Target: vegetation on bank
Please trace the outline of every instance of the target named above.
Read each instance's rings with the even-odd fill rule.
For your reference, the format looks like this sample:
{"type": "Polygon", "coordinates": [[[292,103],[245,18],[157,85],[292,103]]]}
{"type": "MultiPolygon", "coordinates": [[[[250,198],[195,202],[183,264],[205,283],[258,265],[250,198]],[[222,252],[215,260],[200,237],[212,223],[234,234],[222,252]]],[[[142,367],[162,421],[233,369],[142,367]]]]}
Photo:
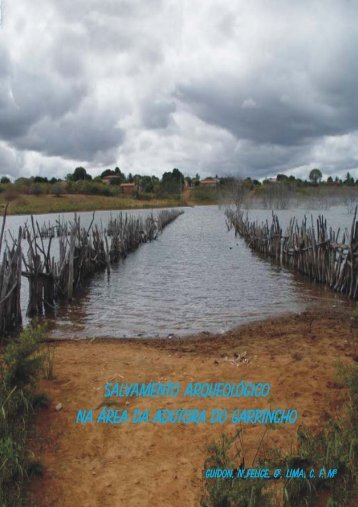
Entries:
{"type": "Polygon", "coordinates": [[[45,356],[41,344],[43,335],[40,328],[29,327],[16,338],[12,338],[10,342],[0,350],[0,507],[28,507],[31,503],[27,495],[26,490],[29,479],[34,475],[42,474],[42,465],[33,459],[29,451],[28,443],[33,431],[33,419],[36,409],[47,404],[46,396],[36,394],[36,382],[44,364],[45,356]]]}
{"type": "Polygon", "coordinates": [[[225,204],[238,201],[245,207],[257,207],[267,209],[286,209],[304,204],[312,208],[325,209],[332,205],[339,204],[346,206],[348,212],[352,213],[358,200],[358,187],[351,188],[342,186],[331,188],[326,186],[295,188],[281,184],[270,184],[249,190],[245,182],[236,182],[231,185],[219,186],[215,188],[194,187],[187,189],[181,194],[169,194],[165,197],[156,197],[151,194],[105,196],[89,194],[63,194],[59,196],[47,193],[37,195],[31,194],[12,194],[9,198],[8,194],[0,191],[0,211],[8,204],[8,214],[12,215],[73,212],[78,211],[111,210],[138,209],[186,206],[225,204]]]}
{"type": "MultiPolygon", "coordinates": [[[[201,500],[202,507],[255,507],[281,505],[292,507],[323,505],[330,507],[351,506],[358,496],[358,367],[355,363],[352,367],[340,367],[340,383],[348,388],[349,396],[346,413],[338,420],[331,418],[319,433],[302,426],[297,431],[297,444],[286,452],[279,449],[262,450],[264,437],[261,438],[253,463],[249,464],[246,458],[243,443],[243,432],[241,428],[234,436],[223,435],[220,441],[211,445],[204,469],[212,468],[231,469],[258,467],[272,470],[303,469],[308,477],[303,479],[296,479],[283,476],[283,480],[253,479],[204,479],[205,493],[201,500]],[[334,478],[329,479],[319,476],[319,471],[323,469],[326,471],[337,468],[338,472],[334,478]],[[315,469],[315,479],[309,479],[309,471],[315,469]]],[[[264,435],[276,428],[271,425],[267,425],[264,435]]]]}
{"type": "Polygon", "coordinates": [[[358,183],[347,173],[346,179],[330,178],[323,182],[321,173],[318,168],[311,171],[307,180],[279,174],[275,177],[261,181],[249,178],[219,177],[201,179],[198,174],[194,177],[184,176],[177,168],[163,174],[161,178],[154,176],[123,174],[118,167],[113,170],[107,169],[94,179],[83,167],[79,167],[62,179],[42,177],[20,178],[12,182],[6,177],[0,178],[0,208],[9,203],[9,214],[53,213],[77,211],[166,207],[186,205],[203,205],[218,204],[238,201],[248,207],[260,207],[268,209],[284,209],[307,202],[309,206],[322,208],[343,202],[348,208],[353,209],[358,195],[358,183]]]}
{"type": "MultiPolygon", "coordinates": [[[[78,194],[65,194],[58,197],[48,194],[38,195],[40,196],[21,194],[17,194],[9,203],[8,210],[8,214],[17,215],[21,215],[49,213],[59,213],[79,211],[110,210],[115,210],[151,208],[173,207],[186,205],[182,199],[176,196],[172,198],[153,198],[150,196],[141,196],[139,199],[131,196],[111,196],[111,197],[92,195],[78,194]]],[[[0,209],[4,209],[7,202],[4,195],[0,193],[0,209]]]]}

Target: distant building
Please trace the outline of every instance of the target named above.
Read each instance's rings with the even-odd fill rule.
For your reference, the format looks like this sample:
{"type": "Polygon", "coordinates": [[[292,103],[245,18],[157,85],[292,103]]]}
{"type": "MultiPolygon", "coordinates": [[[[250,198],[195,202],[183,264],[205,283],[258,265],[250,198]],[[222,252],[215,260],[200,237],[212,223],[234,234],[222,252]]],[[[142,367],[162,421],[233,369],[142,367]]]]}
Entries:
{"type": "Polygon", "coordinates": [[[200,182],[200,186],[203,187],[209,188],[211,187],[215,187],[218,185],[219,181],[219,179],[217,178],[213,178],[209,177],[202,180],[200,182]]]}
{"type": "Polygon", "coordinates": [[[120,189],[122,193],[127,194],[131,194],[137,191],[137,185],[134,183],[123,183],[120,185],[120,189]]]}
{"type": "Polygon", "coordinates": [[[107,184],[111,184],[113,182],[118,182],[120,181],[120,177],[116,175],[109,175],[102,178],[102,181],[107,184]]]}

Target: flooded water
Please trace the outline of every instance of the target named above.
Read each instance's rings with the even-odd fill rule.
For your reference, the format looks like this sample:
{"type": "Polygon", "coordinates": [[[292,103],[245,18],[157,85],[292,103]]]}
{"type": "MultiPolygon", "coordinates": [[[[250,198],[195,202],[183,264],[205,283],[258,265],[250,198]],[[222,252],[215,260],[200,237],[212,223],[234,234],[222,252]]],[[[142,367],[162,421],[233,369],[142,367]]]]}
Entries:
{"type": "MultiPolygon", "coordinates": [[[[185,213],[167,227],[157,241],[143,245],[135,252],[113,267],[109,278],[105,272],[97,274],[74,302],[58,309],[52,332],[53,336],[78,338],[95,337],[149,337],[190,334],[197,332],[223,332],[242,323],[291,311],[302,311],[309,305],[320,304],[328,307],[347,304],[347,299],[324,287],[310,283],[288,271],[260,258],[249,249],[241,238],[236,238],[233,231],[228,232],[225,222],[224,210],[216,206],[185,208],[185,213]]],[[[336,228],[350,227],[352,218],[344,208],[332,208],[324,212],[329,224],[336,228]]],[[[292,216],[302,217],[309,210],[287,210],[278,212],[281,223],[286,225],[292,216]]],[[[264,210],[249,210],[249,218],[261,220],[270,219],[271,212],[264,210]]],[[[8,229],[15,231],[28,217],[8,217],[8,229]]],[[[96,213],[96,221],[106,223],[111,213],[106,211],[96,213]]],[[[57,216],[53,215],[37,216],[40,225],[45,221],[55,223],[57,216]]],[[[23,280],[22,306],[26,311],[27,281],[23,280]]],[[[83,225],[89,225],[92,213],[80,213],[83,225]]],[[[147,215],[149,210],[141,210],[130,213],[147,215]]],[[[72,220],[73,213],[61,215],[72,220]]]]}
{"type": "MultiPolygon", "coordinates": [[[[300,311],[313,304],[323,304],[329,307],[346,304],[347,300],[320,286],[307,282],[286,270],[261,259],[249,250],[241,238],[235,238],[233,231],[228,232],[225,223],[224,209],[211,206],[190,208],[164,231],[157,241],[143,245],[113,268],[109,277],[104,273],[97,274],[76,301],[58,310],[52,333],[56,337],[84,338],[89,337],[149,337],[190,334],[197,332],[222,332],[242,323],[291,311],[300,311]]],[[[352,218],[343,208],[333,208],[323,213],[334,228],[350,226],[352,218]]],[[[278,213],[281,223],[286,224],[293,215],[302,217],[307,210],[285,210],[278,213]]],[[[249,217],[260,221],[270,217],[270,212],[263,210],[249,210],[249,217]]],[[[106,222],[110,212],[96,213],[96,220],[106,222]]],[[[81,220],[84,225],[89,224],[92,214],[81,213],[81,220]]],[[[11,225],[16,226],[23,221],[23,217],[11,217],[11,225]]],[[[54,222],[56,217],[47,216],[42,218],[54,222]]],[[[133,212],[146,215],[148,210],[133,212]]]]}

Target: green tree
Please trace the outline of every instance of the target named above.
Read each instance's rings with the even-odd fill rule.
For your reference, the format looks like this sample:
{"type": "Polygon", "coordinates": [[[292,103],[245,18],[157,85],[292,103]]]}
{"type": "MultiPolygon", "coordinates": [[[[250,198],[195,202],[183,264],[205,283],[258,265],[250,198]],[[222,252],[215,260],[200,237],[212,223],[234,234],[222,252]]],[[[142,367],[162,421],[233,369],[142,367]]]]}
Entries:
{"type": "Polygon", "coordinates": [[[141,188],[144,193],[149,193],[153,192],[154,186],[154,184],[151,176],[142,176],[140,179],[139,184],[141,188]]]}
{"type": "Polygon", "coordinates": [[[288,177],[286,175],[282,174],[277,174],[276,179],[278,181],[284,181],[288,179],[288,177]]]}
{"type": "Polygon", "coordinates": [[[320,170],[321,169],[315,168],[313,169],[312,169],[309,175],[309,178],[312,183],[317,184],[321,181],[322,177],[322,174],[320,170]]]}
{"type": "Polygon", "coordinates": [[[116,167],[114,171],[114,175],[118,176],[121,180],[121,181],[125,181],[125,176],[122,172],[119,167],[116,167]]]}
{"type": "Polygon", "coordinates": [[[109,169],[104,170],[101,174],[101,178],[103,178],[107,176],[113,176],[115,174],[113,170],[109,169]]]}
{"type": "Polygon", "coordinates": [[[200,176],[197,172],[195,176],[192,180],[192,185],[195,186],[199,186],[200,184],[200,176]]]}
{"type": "Polygon", "coordinates": [[[6,184],[10,183],[10,179],[8,177],[4,176],[3,176],[0,181],[1,184],[6,184]]]}
{"type": "Polygon", "coordinates": [[[354,178],[349,174],[351,173],[347,172],[346,179],[344,182],[345,184],[350,186],[353,185],[354,185],[354,178]]]}
{"type": "Polygon", "coordinates": [[[48,183],[48,179],[47,177],[35,176],[34,178],[34,182],[37,183],[48,183]]]}
{"type": "Polygon", "coordinates": [[[165,172],[162,177],[162,188],[164,192],[171,193],[179,193],[182,191],[184,184],[184,177],[182,173],[177,168],[173,168],[172,172],[165,172]]]}
{"type": "Polygon", "coordinates": [[[86,169],[82,167],[78,167],[74,170],[73,177],[73,181],[87,180],[91,180],[92,179],[91,175],[87,174],[86,169]]]}

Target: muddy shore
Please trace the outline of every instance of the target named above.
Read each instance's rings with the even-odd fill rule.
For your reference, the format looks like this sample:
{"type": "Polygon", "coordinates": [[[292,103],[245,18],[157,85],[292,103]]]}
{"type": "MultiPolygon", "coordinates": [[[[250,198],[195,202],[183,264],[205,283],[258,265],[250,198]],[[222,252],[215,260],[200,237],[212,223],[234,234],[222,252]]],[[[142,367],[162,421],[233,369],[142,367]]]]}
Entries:
{"type": "MultiPolygon", "coordinates": [[[[54,380],[41,380],[40,389],[49,395],[52,404],[37,417],[37,436],[32,445],[35,454],[45,465],[44,477],[33,482],[31,491],[39,507],[65,506],[171,506],[198,505],[202,491],[202,472],[208,445],[223,432],[234,432],[233,424],[215,425],[155,424],[86,425],[74,424],[79,409],[92,408],[97,417],[104,402],[104,385],[108,382],[179,382],[183,385],[192,382],[238,382],[243,379],[256,382],[265,381],[271,384],[271,400],[236,399],[172,398],[118,398],[115,409],[149,408],[151,412],[157,409],[190,408],[206,409],[279,408],[298,409],[299,417],[296,425],[283,425],[281,431],[268,432],[264,445],[288,448],[294,443],[298,423],[318,429],[330,416],[338,415],[347,398],[347,393],[336,378],[337,361],[352,363],[354,354],[349,312],[331,308],[332,312],[308,312],[271,319],[240,327],[223,335],[200,335],[186,339],[158,340],[125,340],[63,341],[55,343],[54,380]],[[56,411],[57,403],[62,403],[62,410],[56,411]]],[[[245,430],[245,463],[252,461],[263,430],[263,425],[248,425],[245,430]]]]}

